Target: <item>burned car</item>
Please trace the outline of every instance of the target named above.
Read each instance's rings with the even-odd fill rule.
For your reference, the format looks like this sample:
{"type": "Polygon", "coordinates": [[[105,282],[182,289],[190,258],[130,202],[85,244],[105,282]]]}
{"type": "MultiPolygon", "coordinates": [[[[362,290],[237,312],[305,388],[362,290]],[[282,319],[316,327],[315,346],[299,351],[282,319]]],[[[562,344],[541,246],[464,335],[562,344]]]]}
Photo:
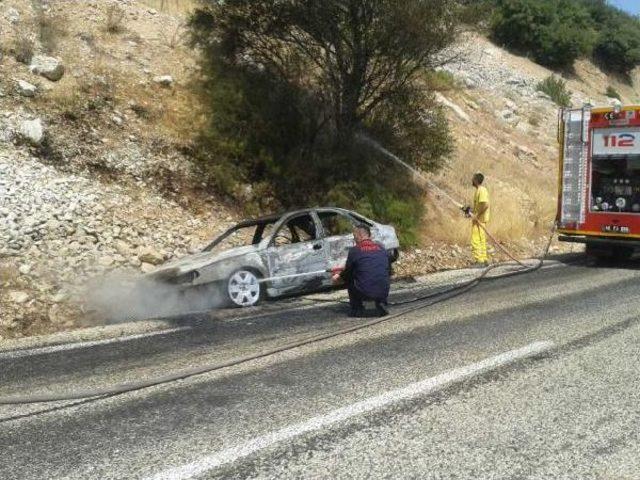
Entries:
{"type": "Polygon", "coordinates": [[[338,208],[313,208],[264,217],[239,223],[225,232],[200,252],[169,263],[148,274],[146,278],[176,285],[183,289],[207,287],[221,293],[224,301],[234,306],[245,307],[255,305],[266,297],[271,298],[301,292],[317,291],[331,286],[330,276],[326,272],[332,268],[344,265],[348,249],[354,245],[352,233],[353,226],[360,223],[368,225],[371,229],[373,239],[385,247],[394,262],[398,256],[399,243],[394,227],[377,223],[355,212],[338,208]]]}

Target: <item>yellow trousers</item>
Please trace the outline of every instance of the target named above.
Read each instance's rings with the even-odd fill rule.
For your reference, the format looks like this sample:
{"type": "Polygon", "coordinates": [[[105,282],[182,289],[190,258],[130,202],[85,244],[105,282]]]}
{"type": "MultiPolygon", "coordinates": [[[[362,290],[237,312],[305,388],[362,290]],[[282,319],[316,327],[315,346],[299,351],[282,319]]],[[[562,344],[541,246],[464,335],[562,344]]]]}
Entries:
{"type": "Polygon", "coordinates": [[[479,226],[474,224],[472,225],[471,240],[471,246],[472,254],[476,262],[481,263],[488,262],[486,233],[485,233],[484,229],[479,226]]]}

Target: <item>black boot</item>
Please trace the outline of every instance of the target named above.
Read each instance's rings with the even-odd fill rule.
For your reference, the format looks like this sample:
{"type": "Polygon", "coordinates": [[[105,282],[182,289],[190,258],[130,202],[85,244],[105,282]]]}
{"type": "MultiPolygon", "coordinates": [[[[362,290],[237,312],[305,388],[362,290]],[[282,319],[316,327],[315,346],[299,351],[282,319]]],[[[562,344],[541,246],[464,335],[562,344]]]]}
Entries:
{"type": "Polygon", "coordinates": [[[375,307],[377,314],[379,317],[383,317],[389,315],[389,312],[387,308],[387,301],[381,302],[376,301],[375,303],[375,307]]]}

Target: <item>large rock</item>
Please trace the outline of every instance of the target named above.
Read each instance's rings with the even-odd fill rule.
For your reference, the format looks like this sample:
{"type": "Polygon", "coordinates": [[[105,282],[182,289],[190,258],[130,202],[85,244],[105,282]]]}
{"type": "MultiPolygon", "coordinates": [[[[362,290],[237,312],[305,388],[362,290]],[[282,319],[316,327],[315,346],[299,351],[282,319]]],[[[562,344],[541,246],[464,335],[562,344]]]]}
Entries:
{"type": "Polygon", "coordinates": [[[26,264],[19,266],[19,273],[22,275],[28,275],[30,274],[32,269],[31,265],[26,264]]]}
{"type": "Polygon", "coordinates": [[[65,72],[65,68],[62,62],[56,58],[39,55],[33,57],[30,67],[31,73],[38,74],[54,82],[61,79],[65,72]]]}
{"type": "Polygon", "coordinates": [[[438,92],[436,92],[436,101],[452,110],[462,121],[468,122],[471,120],[468,114],[459,106],[448,99],[438,92]]]}
{"type": "Polygon", "coordinates": [[[157,76],[153,78],[153,81],[161,86],[166,87],[171,87],[174,82],[174,80],[172,76],[168,75],[164,75],[162,76],[157,76]]]}
{"type": "Polygon", "coordinates": [[[144,274],[150,273],[151,272],[155,270],[155,269],[154,265],[147,263],[145,263],[143,262],[140,267],[140,271],[144,274]]]}
{"type": "Polygon", "coordinates": [[[138,259],[143,263],[154,265],[159,265],[164,262],[164,255],[160,252],[149,247],[141,247],[138,252],[138,259]]]}
{"type": "Polygon", "coordinates": [[[129,257],[131,254],[131,248],[128,243],[122,240],[116,240],[114,244],[116,251],[121,255],[125,257],[129,257]]]}
{"type": "Polygon", "coordinates": [[[20,20],[20,14],[14,7],[8,9],[5,15],[5,18],[12,24],[17,24],[20,20]]]}
{"type": "Polygon", "coordinates": [[[114,265],[115,261],[113,257],[109,256],[104,256],[100,258],[98,264],[102,267],[110,267],[114,265]]]}
{"type": "Polygon", "coordinates": [[[38,119],[25,121],[21,124],[19,129],[19,133],[22,138],[30,143],[35,146],[39,146],[44,139],[45,134],[43,125],[41,119],[37,118],[38,119]]]}
{"type": "Polygon", "coordinates": [[[23,304],[27,302],[28,301],[30,297],[29,296],[26,292],[18,291],[13,291],[9,293],[9,300],[13,303],[19,304],[23,304]]]}
{"type": "Polygon", "coordinates": [[[21,80],[17,80],[17,90],[19,94],[25,97],[34,97],[37,92],[37,87],[31,83],[21,80]]]}
{"type": "Polygon", "coordinates": [[[521,159],[536,159],[537,157],[534,151],[527,147],[522,145],[516,145],[514,149],[514,152],[517,157],[521,159]]]}

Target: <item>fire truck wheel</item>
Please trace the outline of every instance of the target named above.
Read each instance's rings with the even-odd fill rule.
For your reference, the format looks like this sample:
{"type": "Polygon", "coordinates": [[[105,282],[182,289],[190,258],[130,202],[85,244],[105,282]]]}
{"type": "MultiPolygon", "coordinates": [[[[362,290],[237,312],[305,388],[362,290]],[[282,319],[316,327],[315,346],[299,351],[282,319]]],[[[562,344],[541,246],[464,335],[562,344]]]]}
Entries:
{"type": "Polygon", "coordinates": [[[597,245],[587,244],[586,247],[586,255],[593,258],[598,259],[611,257],[612,253],[610,249],[602,246],[597,245]]]}
{"type": "Polygon", "coordinates": [[[591,257],[598,259],[610,259],[618,261],[627,260],[634,254],[634,249],[631,247],[623,247],[617,246],[613,247],[609,246],[610,247],[588,244],[586,246],[586,254],[591,257]]]}
{"type": "Polygon", "coordinates": [[[631,258],[634,253],[634,249],[633,248],[625,247],[615,247],[613,250],[613,258],[616,260],[627,260],[631,258]]]}

